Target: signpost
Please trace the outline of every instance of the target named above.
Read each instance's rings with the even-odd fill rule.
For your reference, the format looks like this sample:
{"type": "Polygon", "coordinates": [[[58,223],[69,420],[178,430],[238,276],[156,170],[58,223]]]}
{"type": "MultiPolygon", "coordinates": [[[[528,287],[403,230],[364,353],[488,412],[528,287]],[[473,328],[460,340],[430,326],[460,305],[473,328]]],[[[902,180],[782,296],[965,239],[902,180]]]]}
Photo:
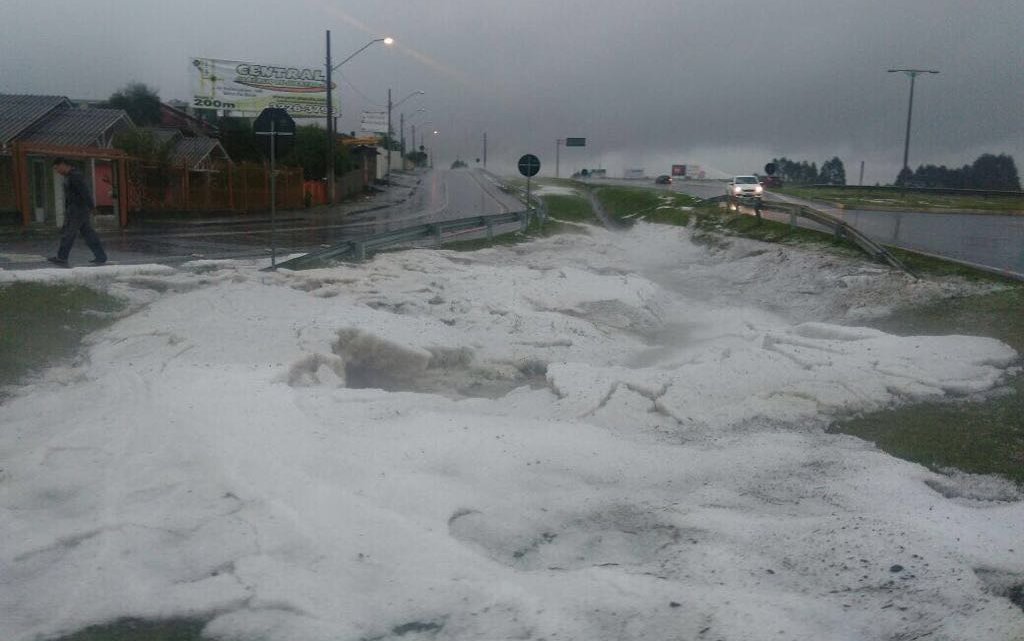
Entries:
{"type": "Polygon", "coordinates": [[[541,165],[539,158],[532,154],[524,154],[518,161],[518,168],[520,173],[527,178],[527,208],[531,210],[531,178],[539,172],[541,165]]]}
{"type": "Polygon", "coordinates": [[[271,234],[272,268],[276,268],[276,157],[278,153],[286,154],[291,148],[294,142],[295,132],[295,122],[283,108],[267,108],[262,111],[254,123],[254,131],[258,141],[263,147],[270,161],[271,197],[271,234]]]}
{"type": "Polygon", "coordinates": [[[582,137],[569,137],[564,139],[556,139],[556,178],[558,178],[560,174],[560,148],[563,144],[567,147],[586,147],[586,138],[582,137]]]}
{"type": "Polygon", "coordinates": [[[387,111],[363,111],[361,117],[361,130],[365,132],[383,134],[387,133],[387,111]]]}

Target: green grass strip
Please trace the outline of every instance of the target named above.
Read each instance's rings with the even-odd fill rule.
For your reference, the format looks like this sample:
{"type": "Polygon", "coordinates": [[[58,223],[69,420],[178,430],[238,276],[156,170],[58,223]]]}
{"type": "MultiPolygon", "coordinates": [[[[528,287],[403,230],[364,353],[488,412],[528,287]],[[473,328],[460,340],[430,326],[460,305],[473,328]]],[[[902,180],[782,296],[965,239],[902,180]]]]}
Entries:
{"type": "Polygon", "coordinates": [[[40,369],[72,354],[85,335],[111,323],[115,314],[122,306],[118,300],[110,296],[82,286],[62,284],[16,283],[0,286],[0,386],[18,383],[30,372],[40,369]]]}
{"type": "MultiPolygon", "coordinates": [[[[1004,391],[985,400],[923,403],[869,414],[836,423],[831,430],[860,437],[873,442],[884,451],[935,469],[950,467],[973,473],[998,474],[1024,485],[1024,376],[1016,375],[1004,391]]],[[[871,325],[881,330],[900,335],[978,335],[998,338],[1024,354],[1024,287],[1015,284],[1002,291],[983,295],[949,299],[930,305],[902,310],[871,325]]]]}

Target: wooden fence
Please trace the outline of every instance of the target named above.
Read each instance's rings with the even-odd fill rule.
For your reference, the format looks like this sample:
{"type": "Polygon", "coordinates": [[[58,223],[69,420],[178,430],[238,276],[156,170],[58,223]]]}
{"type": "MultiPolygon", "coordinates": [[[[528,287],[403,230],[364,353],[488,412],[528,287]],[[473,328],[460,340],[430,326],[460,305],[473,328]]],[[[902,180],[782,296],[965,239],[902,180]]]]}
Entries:
{"type": "MultiPolygon", "coordinates": [[[[129,211],[171,212],[194,211],[230,211],[243,213],[269,210],[271,199],[270,171],[265,165],[254,163],[225,163],[214,165],[212,169],[198,171],[180,167],[160,167],[147,165],[139,161],[128,162],[127,178],[129,211]]],[[[276,206],[282,209],[297,209],[306,206],[302,168],[285,167],[277,169],[276,206]]]]}

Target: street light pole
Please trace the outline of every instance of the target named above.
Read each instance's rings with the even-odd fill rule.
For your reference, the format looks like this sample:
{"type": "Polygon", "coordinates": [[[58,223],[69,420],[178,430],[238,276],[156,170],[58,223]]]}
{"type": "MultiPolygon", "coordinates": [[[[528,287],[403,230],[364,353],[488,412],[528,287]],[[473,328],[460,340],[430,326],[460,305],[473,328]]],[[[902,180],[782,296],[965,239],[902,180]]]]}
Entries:
{"type": "Polygon", "coordinates": [[[903,170],[909,170],[908,157],[909,159],[909,145],[915,82],[916,76],[923,73],[938,74],[938,70],[909,69],[889,69],[888,72],[893,73],[901,72],[910,77],[911,81],[908,108],[903,161],[903,170]]]}
{"type": "Polygon", "coordinates": [[[327,156],[326,160],[327,170],[327,197],[328,205],[333,205],[335,201],[335,158],[334,147],[336,143],[334,132],[332,96],[332,71],[330,30],[326,30],[326,89],[327,93],[326,100],[326,106],[327,156]]]}
{"type": "Polygon", "coordinates": [[[386,164],[387,168],[386,179],[386,184],[390,187],[391,183],[390,179],[391,175],[391,163],[392,141],[391,113],[393,108],[392,101],[392,91],[389,87],[388,92],[387,115],[387,160],[386,164]]]}
{"type": "Polygon", "coordinates": [[[328,205],[333,205],[335,201],[335,148],[337,143],[335,133],[335,124],[333,110],[333,91],[332,72],[378,41],[389,45],[395,41],[390,37],[375,38],[336,65],[332,65],[331,50],[331,32],[327,29],[326,34],[325,86],[327,91],[326,104],[327,160],[326,158],[327,170],[328,205]]]}
{"type": "MultiPolygon", "coordinates": [[[[387,174],[386,183],[390,187],[391,167],[391,159],[393,143],[392,116],[392,110],[414,96],[426,94],[426,92],[419,90],[412,92],[400,100],[396,103],[392,103],[392,91],[389,87],[388,91],[387,130],[387,174]]],[[[403,124],[403,131],[402,135],[404,140],[404,114],[402,114],[403,124]]]]}

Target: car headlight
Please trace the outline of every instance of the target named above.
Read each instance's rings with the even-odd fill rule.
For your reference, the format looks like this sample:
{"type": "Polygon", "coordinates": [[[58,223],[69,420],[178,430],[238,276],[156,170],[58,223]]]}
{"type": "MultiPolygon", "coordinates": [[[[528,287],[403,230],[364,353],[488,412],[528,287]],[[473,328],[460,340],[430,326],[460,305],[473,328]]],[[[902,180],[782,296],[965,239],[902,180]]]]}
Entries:
{"type": "Polygon", "coordinates": [[[761,185],[757,185],[756,187],[755,185],[755,193],[760,194],[763,192],[763,188],[761,185]]]}
{"type": "Polygon", "coordinates": [[[734,193],[738,194],[742,192],[742,188],[738,185],[733,188],[734,189],[734,193]]]}

